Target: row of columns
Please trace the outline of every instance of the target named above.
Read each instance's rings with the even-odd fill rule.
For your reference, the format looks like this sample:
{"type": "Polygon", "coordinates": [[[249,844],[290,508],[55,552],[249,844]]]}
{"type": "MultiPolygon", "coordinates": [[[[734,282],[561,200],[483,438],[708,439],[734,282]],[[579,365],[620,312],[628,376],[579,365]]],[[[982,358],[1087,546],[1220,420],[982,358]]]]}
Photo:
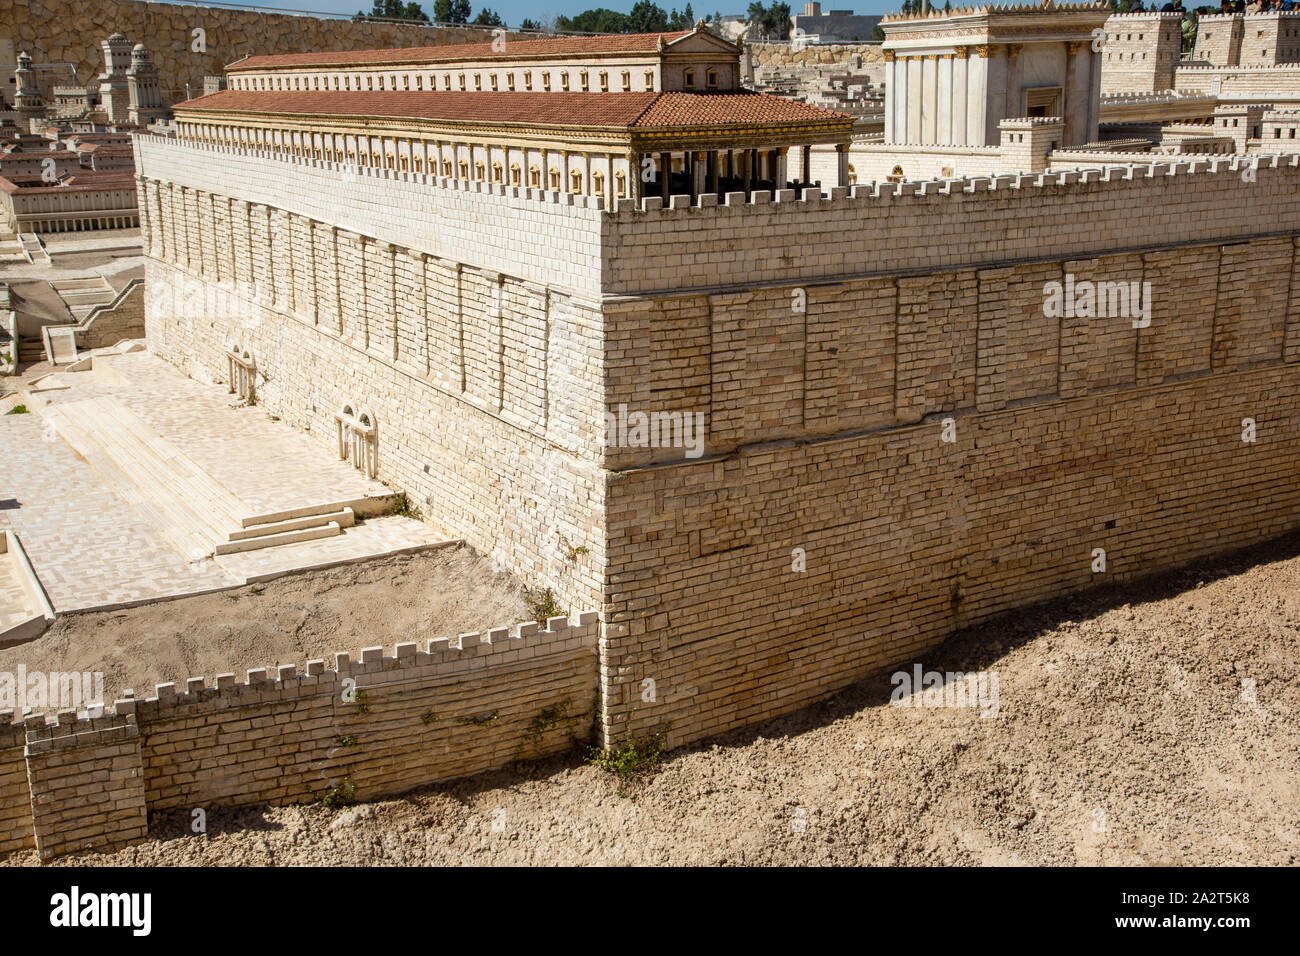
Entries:
{"type": "Polygon", "coordinates": [[[480,179],[488,182],[573,192],[573,173],[581,175],[581,194],[604,196],[607,205],[629,192],[629,181],[635,177],[634,170],[621,168],[621,157],[618,153],[543,147],[501,146],[434,139],[401,138],[348,133],[323,133],[185,122],[181,126],[182,137],[203,143],[278,152],[298,157],[461,179],[480,179]],[[531,170],[539,156],[540,183],[531,182],[531,170]],[[551,172],[559,172],[558,188],[551,181],[551,172]],[[514,182],[512,168],[519,168],[519,182],[514,182]],[[596,173],[601,174],[598,189],[596,173]],[[494,172],[500,167],[499,180],[494,172]]]}
{"type": "MultiPolygon", "coordinates": [[[[760,182],[772,180],[777,190],[787,188],[790,177],[789,147],[784,146],[765,149],[667,151],[645,155],[633,154],[631,166],[634,172],[632,198],[639,199],[647,195],[658,195],[666,201],[674,194],[689,194],[692,200],[709,193],[720,195],[726,191],[723,180],[741,181],[737,189],[749,192],[757,189],[760,182]],[[686,192],[672,187],[672,165],[674,156],[682,156],[688,187],[686,192]],[[644,169],[655,174],[648,179],[640,173],[644,169]],[[653,165],[645,165],[648,158],[653,165]]],[[[848,185],[848,144],[840,144],[836,146],[838,163],[836,185],[848,185]]],[[[803,182],[810,182],[811,145],[801,145],[798,170],[803,182]]]]}
{"type": "MultiPolygon", "coordinates": [[[[886,71],[885,143],[900,145],[941,145],[996,146],[999,141],[998,122],[1006,118],[1019,118],[1027,112],[1021,101],[1021,73],[1019,59],[1023,44],[982,44],[956,47],[946,52],[907,54],[885,49],[886,71]],[[1001,116],[989,116],[989,110],[1002,102],[1001,116]]],[[[1097,109],[1090,92],[1100,80],[1100,54],[1083,41],[1063,41],[1066,55],[1066,72],[1054,114],[1062,116],[1066,126],[1063,145],[1080,145],[1096,137],[1097,109]]]]}

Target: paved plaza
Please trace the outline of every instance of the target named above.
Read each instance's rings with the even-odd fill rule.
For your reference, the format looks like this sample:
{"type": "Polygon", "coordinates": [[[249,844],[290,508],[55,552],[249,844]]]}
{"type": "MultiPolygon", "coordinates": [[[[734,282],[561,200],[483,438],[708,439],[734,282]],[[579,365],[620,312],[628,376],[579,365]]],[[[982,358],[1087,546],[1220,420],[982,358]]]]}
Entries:
{"type": "Polygon", "coordinates": [[[239,406],[225,388],[191,381],[147,351],[119,354],[101,349],[88,372],[58,372],[59,389],[32,389],[22,396],[29,413],[0,416],[0,437],[6,452],[0,464],[0,528],[16,531],[56,612],[115,606],[237,586],[292,571],[437,546],[450,538],[420,522],[389,514],[393,492],[332,455],[328,448],[272,419],[262,408],[239,406]],[[203,545],[225,540],[205,526],[183,524],[209,500],[218,501],[231,516],[228,536],[237,542],[255,532],[242,529],[238,518],[290,517],[269,527],[288,543],[223,554],[203,545]],[[352,523],[352,513],[381,515],[352,523]],[[103,450],[112,444],[112,459],[103,450]]]}

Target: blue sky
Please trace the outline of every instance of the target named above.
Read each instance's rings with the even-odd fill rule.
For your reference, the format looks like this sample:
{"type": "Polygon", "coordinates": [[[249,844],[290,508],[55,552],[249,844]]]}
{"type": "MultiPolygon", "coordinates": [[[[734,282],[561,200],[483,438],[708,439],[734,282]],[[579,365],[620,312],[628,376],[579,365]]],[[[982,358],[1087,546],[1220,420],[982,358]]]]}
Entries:
{"type": "MultiPolygon", "coordinates": [[[[523,18],[543,19],[560,15],[572,15],[587,9],[601,6],[623,12],[629,11],[634,0],[512,0],[471,0],[475,15],[484,5],[496,10],[509,26],[517,26],[523,18]]],[[[352,14],[361,9],[370,10],[371,0],[263,0],[262,7],[352,14]]],[[[858,15],[875,15],[898,9],[900,3],[883,0],[870,0],[863,2],[822,0],[823,12],[832,8],[851,10],[858,15]]],[[[731,0],[730,4],[718,0],[691,0],[693,12],[699,15],[716,11],[724,15],[744,13],[750,0],[731,0]]],[[[666,11],[685,5],[685,0],[656,0],[666,11]]],[[[787,0],[795,13],[803,9],[803,0],[787,0]]],[[[433,17],[433,0],[421,4],[429,16],[433,17]]]]}

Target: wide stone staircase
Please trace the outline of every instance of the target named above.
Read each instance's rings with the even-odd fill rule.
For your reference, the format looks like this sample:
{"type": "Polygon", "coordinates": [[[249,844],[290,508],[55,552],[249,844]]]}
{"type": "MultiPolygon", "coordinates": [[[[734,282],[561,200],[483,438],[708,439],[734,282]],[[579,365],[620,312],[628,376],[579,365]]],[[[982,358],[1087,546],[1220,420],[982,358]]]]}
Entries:
{"type": "Polygon", "coordinates": [[[39,412],[120,498],[124,499],[178,551],[191,561],[339,535],[355,522],[355,511],[345,502],[317,503],[270,514],[255,514],[251,508],[119,402],[107,396],[44,406],[39,412]]]}

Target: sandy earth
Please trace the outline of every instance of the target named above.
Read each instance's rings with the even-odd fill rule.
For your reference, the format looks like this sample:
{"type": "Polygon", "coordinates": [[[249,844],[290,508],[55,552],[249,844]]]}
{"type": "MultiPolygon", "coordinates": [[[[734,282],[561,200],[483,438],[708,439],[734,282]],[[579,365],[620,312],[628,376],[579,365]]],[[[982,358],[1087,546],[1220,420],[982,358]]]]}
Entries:
{"type": "MultiPolygon", "coordinates": [[[[823,704],[749,731],[669,754],[656,770],[624,780],[572,756],[416,792],[403,798],[331,811],[316,806],[209,812],[207,835],[190,836],[185,814],[154,819],[151,840],[115,853],[72,858],[78,864],[853,864],[1297,864],[1300,844],[1300,681],[1300,537],[1119,592],[1064,600],[958,636],[923,662],[927,669],[998,672],[999,715],[983,720],[977,710],[890,707],[887,675],[864,683],[823,704]],[[1254,681],[1254,701],[1244,699],[1243,680],[1254,681]]],[[[330,648],[350,641],[321,636],[352,598],[325,587],[326,609],[317,623],[302,603],[277,613],[263,595],[260,607],[330,648]]],[[[164,623],[169,611],[149,609],[107,627],[117,646],[164,623]]],[[[400,594],[402,567],[376,573],[400,594]]],[[[10,863],[34,865],[31,853],[9,858],[10,863]]]]}
{"type": "Polygon", "coordinates": [[[108,612],[63,616],[38,640],[0,651],[0,672],[14,673],[21,662],[30,671],[103,671],[106,701],[116,700],[129,687],[138,697],[151,696],[157,683],[173,682],[182,687],[187,678],[205,676],[210,685],[218,673],[234,673],[241,681],[248,669],[294,663],[302,667],[308,659],[323,659],[332,667],[334,652],[345,651],[358,660],[360,648],[383,645],[391,656],[395,643],[481,631],[530,618],[521,591],[511,576],[492,573],[490,562],[464,546],[384,559],[291,576],[236,590],[108,612]]]}

